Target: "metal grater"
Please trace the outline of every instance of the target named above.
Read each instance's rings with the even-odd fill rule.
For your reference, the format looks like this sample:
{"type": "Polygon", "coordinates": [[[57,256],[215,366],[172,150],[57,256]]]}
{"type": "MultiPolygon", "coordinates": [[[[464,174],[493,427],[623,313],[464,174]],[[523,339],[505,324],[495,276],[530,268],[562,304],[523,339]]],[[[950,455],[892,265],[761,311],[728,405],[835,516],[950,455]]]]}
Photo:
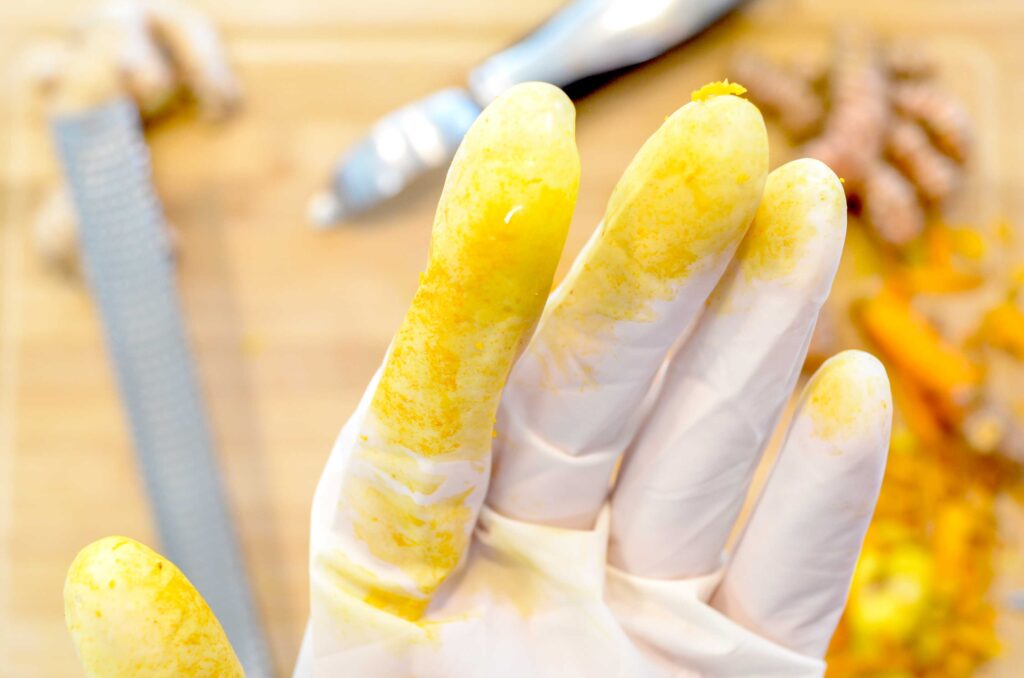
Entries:
{"type": "Polygon", "coordinates": [[[161,207],[151,184],[149,159],[136,106],[124,99],[83,112],[56,118],[51,127],[80,225],[80,240],[88,278],[100,312],[138,456],[166,556],[175,562],[204,596],[222,624],[249,678],[271,677],[269,654],[252,600],[213,453],[213,447],[183,325],[161,207]]]}

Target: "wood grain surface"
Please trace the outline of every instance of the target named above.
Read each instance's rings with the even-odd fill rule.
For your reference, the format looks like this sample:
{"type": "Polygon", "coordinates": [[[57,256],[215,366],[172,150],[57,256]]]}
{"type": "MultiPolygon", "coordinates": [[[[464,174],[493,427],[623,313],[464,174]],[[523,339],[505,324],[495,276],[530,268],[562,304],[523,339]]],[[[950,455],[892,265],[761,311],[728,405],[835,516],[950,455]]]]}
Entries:
{"type": "MultiPolygon", "coordinates": [[[[312,491],[335,436],[379,362],[417,284],[441,179],[437,174],[418,183],[403,199],[334,232],[315,232],[304,222],[305,201],[323,182],[335,156],[385,112],[436,89],[458,83],[472,65],[529,30],[560,4],[555,0],[492,1],[312,0],[264,2],[199,0],[221,27],[245,88],[245,110],[226,124],[212,125],[185,114],[161,124],[151,131],[156,183],[169,218],[181,231],[180,281],[187,321],[244,550],[280,675],[289,675],[307,613],[307,523],[312,491]]],[[[28,233],[32,215],[56,174],[42,119],[21,78],[22,54],[38,39],[57,37],[92,3],[76,0],[17,0],[0,3],[0,413],[0,676],[79,676],[63,621],[61,591],[65,570],[78,549],[97,537],[118,533],[157,544],[91,299],[81,284],[48,274],[35,256],[28,233]]],[[[965,213],[980,219],[1002,214],[1024,224],[1024,48],[1024,3],[1007,0],[842,0],[766,0],[753,2],[709,34],[603,89],[579,103],[578,137],[583,163],[582,184],[566,262],[596,224],[617,176],[647,135],[703,81],[720,78],[730,50],[742,43],[780,52],[823,49],[834,24],[856,20],[940,45],[951,85],[967,98],[979,124],[980,152],[965,213]]],[[[1016,639],[990,674],[1013,675],[1016,639]]],[[[1007,633],[1021,634],[1021,622],[1008,615],[1007,633]]]]}

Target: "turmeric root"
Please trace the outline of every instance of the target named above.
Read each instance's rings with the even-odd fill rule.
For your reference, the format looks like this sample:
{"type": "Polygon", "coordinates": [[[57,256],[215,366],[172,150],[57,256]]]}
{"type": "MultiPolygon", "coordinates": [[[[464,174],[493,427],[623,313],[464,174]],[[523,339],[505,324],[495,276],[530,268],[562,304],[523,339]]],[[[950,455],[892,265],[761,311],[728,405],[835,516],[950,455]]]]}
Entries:
{"type": "MultiPolygon", "coordinates": [[[[89,15],[63,43],[40,44],[26,61],[27,75],[50,109],[66,112],[94,106],[120,96],[132,97],[147,123],[166,113],[185,91],[193,96],[203,114],[210,119],[223,118],[236,108],[241,90],[213,26],[196,10],[176,0],[108,0],[89,15]]],[[[63,185],[54,187],[34,220],[33,233],[40,256],[50,268],[73,275],[78,273],[77,220],[63,185]]],[[[176,239],[172,230],[168,232],[168,250],[173,254],[176,239]]]]}
{"type": "Polygon", "coordinates": [[[940,204],[953,194],[960,179],[960,169],[955,163],[932,146],[925,131],[906,119],[897,118],[890,128],[886,138],[886,153],[893,163],[910,181],[916,188],[919,194],[930,204],[940,204]]]}
{"type": "Polygon", "coordinates": [[[38,253],[45,263],[54,270],[70,276],[77,276],[80,272],[76,220],[73,209],[65,189],[61,186],[50,193],[39,208],[32,224],[32,233],[38,253]]]}
{"type": "Polygon", "coordinates": [[[765,60],[750,52],[741,52],[734,57],[730,70],[732,79],[745,84],[751,98],[757,101],[762,110],[776,116],[786,132],[795,138],[805,138],[819,126],[824,116],[824,107],[810,83],[791,71],[765,60]]]}
{"type": "Polygon", "coordinates": [[[879,236],[884,240],[895,245],[902,245],[911,241],[923,231],[925,222],[925,214],[917,198],[913,185],[893,167],[882,161],[876,161],[865,174],[861,189],[865,214],[879,236]]]}
{"type": "Polygon", "coordinates": [[[894,85],[892,92],[892,100],[895,110],[901,114],[918,122],[926,129],[937,147],[958,162],[964,162],[968,159],[971,143],[971,124],[966,109],[954,98],[931,83],[923,82],[907,82],[894,85]]]}
{"type": "Polygon", "coordinates": [[[880,239],[901,247],[921,233],[928,213],[943,206],[960,187],[963,170],[960,165],[967,158],[971,144],[970,123],[964,108],[927,80],[938,70],[936,60],[918,45],[898,40],[882,48],[872,33],[850,27],[837,36],[831,67],[822,81],[817,80],[820,65],[809,62],[786,67],[768,62],[747,51],[736,56],[731,67],[734,76],[745,84],[752,99],[775,116],[792,139],[804,140],[810,130],[821,129],[820,135],[805,142],[803,153],[823,161],[845,180],[845,189],[855,210],[857,204],[880,239]]]}
{"type": "Polygon", "coordinates": [[[852,29],[841,34],[837,40],[835,59],[829,82],[830,111],[822,135],[805,146],[806,155],[820,159],[845,179],[848,192],[855,190],[867,179],[868,172],[881,153],[889,113],[887,88],[888,84],[872,36],[852,29]]]}

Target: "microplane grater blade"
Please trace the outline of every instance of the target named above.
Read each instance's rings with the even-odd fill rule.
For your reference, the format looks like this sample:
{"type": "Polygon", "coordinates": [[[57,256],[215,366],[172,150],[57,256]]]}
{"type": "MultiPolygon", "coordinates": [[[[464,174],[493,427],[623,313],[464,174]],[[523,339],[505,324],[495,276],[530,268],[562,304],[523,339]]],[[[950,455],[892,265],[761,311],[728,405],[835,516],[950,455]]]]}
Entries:
{"type": "Polygon", "coordinates": [[[136,106],[124,99],[76,114],[58,116],[51,127],[79,223],[79,235],[86,272],[99,309],[107,342],[165,555],[178,565],[209,603],[224,628],[249,678],[271,676],[268,650],[252,599],[214,456],[213,445],[185,333],[161,207],[152,186],[149,155],[136,106]]]}

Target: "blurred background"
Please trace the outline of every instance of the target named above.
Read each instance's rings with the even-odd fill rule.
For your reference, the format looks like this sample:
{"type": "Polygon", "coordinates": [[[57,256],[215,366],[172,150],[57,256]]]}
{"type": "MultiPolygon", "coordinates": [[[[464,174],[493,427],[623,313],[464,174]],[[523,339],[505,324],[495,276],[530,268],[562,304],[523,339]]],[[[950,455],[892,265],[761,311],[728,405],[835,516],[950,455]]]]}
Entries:
{"type": "MultiPolygon", "coordinates": [[[[600,218],[614,182],[646,137],[702,83],[729,77],[744,84],[769,119],[774,166],[804,152],[826,159],[845,180],[853,213],[844,262],[812,345],[809,366],[843,347],[867,347],[882,356],[893,376],[897,415],[887,477],[845,615],[830,653],[830,676],[1018,676],[1024,656],[1024,526],[1020,464],[1024,459],[1024,145],[1024,4],[1016,0],[752,0],[682,47],[602,84],[577,103],[583,178],[562,272],[600,218]]],[[[169,239],[187,331],[241,547],[278,675],[289,675],[307,616],[307,527],[313,489],[334,438],[376,368],[415,290],[444,169],[427,172],[394,199],[328,230],[312,228],[306,215],[309,198],[326,186],[337,158],[383,115],[443,88],[464,84],[467,73],[484,59],[521,38],[563,5],[558,1],[410,0],[191,1],[217,28],[241,88],[241,101],[227,113],[180,95],[145,112],[155,187],[173,234],[169,239]]],[[[56,193],[62,180],[46,124],[54,80],[68,64],[56,46],[103,4],[87,0],[17,0],[0,4],[0,655],[0,676],[73,676],[79,672],[64,625],[61,592],[67,566],[82,545],[111,533],[159,544],[94,303],[77,261],[74,231],[56,193]]]]}

